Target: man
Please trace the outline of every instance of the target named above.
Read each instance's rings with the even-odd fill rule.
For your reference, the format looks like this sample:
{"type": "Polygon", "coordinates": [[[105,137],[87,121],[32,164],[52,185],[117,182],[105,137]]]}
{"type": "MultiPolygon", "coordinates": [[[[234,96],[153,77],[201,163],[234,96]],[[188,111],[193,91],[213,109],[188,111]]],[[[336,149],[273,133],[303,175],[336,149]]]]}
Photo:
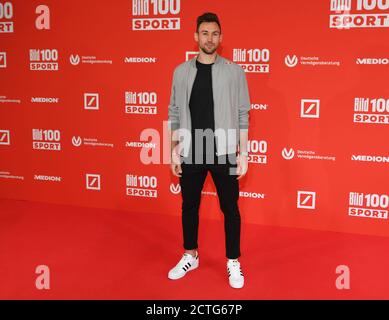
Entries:
{"type": "Polygon", "coordinates": [[[213,13],[205,13],[197,18],[197,27],[194,37],[199,47],[199,54],[194,58],[181,64],[174,70],[171,97],[168,112],[172,158],[171,169],[174,175],[179,177],[182,196],[182,221],[185,252],[176,266],[169,271],[168,278],[174,280],[181,278],[189,271],[197,268],[199,264],[198,243],[199,208],[202,188],[208,172],[210,172],[216,187],[221,209],[224,215],[225,243],[229,284],[234,288],[243,288],[244,278],[238,258],[240,257],[240,238],[241,220],[238,206],[239,190],[239,180],[246,174],[248,167],[247,153],[248,123],[250,104],[249,95],[245,73],[241,67],[217,54],[217,49],[222,40],[221,26],[217,15],[213,13]]]}

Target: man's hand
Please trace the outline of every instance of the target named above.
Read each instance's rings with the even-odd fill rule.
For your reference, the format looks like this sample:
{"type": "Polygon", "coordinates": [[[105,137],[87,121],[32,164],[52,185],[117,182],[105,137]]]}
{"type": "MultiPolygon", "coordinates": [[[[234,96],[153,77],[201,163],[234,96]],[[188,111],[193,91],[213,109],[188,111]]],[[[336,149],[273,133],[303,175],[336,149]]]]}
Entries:
{"type": "Polygon", "coordinates": [[[173,164],[172,162],[171,167],[171,168],[173,175],[174,175],[178,177],[181,177],[182,172],[181,165],[179,164],[173,164]]]}
{"type": "Polygon", "coordinates": [[[248,166],[248,158],[246,155],[242,155],[240,153],[237,157],[237,173],[238,177],[237,178],[238,180],[245,176],[246,172],[247,174],[248,166]]]}
{"type": "Polygon", "coordinates": [[[171,169],[174,176],[181,177],[182,172],[180,160],[180,156],[177,153],[173,152],[172,154],[172,158],[171,169]]]}

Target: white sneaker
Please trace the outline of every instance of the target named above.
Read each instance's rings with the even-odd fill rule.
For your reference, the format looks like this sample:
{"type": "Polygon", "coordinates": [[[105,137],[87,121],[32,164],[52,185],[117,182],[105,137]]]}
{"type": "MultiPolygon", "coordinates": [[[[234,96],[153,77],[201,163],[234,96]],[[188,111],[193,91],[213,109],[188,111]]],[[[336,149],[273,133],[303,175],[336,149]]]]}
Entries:
{"type": "Polygon", "coordinates": [[[244,276],[240,266],[240,262],[236,259],[229,259],[227,262],[227,271],[229,279],[229,283],[231,287],[236,288],[242,288],[244,285],[244,276]]]}
{"type": "Polygon", "coordinates": [[[185,276],[187,272],[196,269],[199,265],[199,257],[197,251],[196,253],[196,257],[193,257],[192,255],[188,253],[184,253],[183,256],[176,266],[170,270],[168,274],[168,278],[172,280],[176,280],[181,278],[185,276]]]}

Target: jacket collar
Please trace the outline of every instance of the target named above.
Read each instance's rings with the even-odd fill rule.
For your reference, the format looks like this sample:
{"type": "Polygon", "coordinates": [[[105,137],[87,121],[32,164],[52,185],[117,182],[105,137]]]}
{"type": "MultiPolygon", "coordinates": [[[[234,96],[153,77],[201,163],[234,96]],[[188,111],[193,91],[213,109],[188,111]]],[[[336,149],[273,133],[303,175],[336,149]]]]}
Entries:
{"type": "MultiPolygon", "coordinates": [[[[217,65],[221,63],[222,63],[223,57],[222,57],[218,54],[216,54],[215,60],[214,64],[217,65]]],[[[190,60],[190,65],[194,68],[196,68],[196,60],[198,56],[197,54],[195,57],[190,60]]]]}

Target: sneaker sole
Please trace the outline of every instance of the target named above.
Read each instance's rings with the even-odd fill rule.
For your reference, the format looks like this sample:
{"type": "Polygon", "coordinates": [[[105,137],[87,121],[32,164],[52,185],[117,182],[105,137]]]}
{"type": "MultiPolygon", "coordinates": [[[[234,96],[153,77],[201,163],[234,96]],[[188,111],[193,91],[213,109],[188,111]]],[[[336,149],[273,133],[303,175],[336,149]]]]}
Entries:
{"type": "Polygon", "coordinates": [[[231,287],[235,289],[239,289],[243,288],[244,284],[244,283],[236,285],[229,283],[231,287]]]}
{"type": "Polygon", "coordinates": [[[168,278],[171,280],[177,280],[182,278],[190,271],[197,269],[199,267],[199,263],[196,264],[198,265],[194,265],[189,268],[183,275],[176,277],[171,277],[168,273],[168,278]]]}

